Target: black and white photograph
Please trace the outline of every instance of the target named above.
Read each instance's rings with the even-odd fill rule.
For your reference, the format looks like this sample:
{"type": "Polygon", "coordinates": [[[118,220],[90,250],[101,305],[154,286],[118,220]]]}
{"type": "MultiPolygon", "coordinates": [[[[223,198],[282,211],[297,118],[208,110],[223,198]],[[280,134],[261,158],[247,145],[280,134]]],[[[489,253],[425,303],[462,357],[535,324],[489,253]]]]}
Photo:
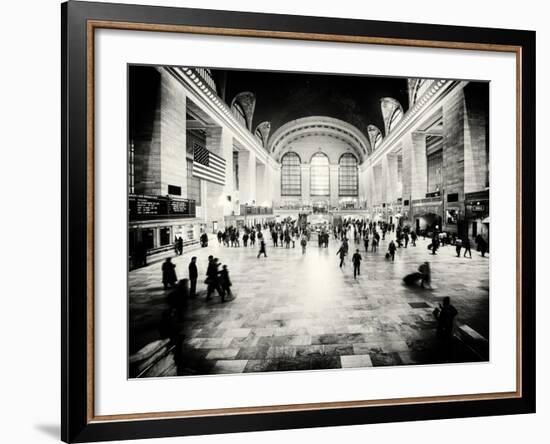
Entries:
{"type": "Polygon", "coordinates": [[[489,265],[490,261],[489,160],[489,81],[290,72],[254,71],[200,67],[128,65],[128,374],[132,378],[345,369],[386,366],[432,365],[489,361],[489,265]]]}

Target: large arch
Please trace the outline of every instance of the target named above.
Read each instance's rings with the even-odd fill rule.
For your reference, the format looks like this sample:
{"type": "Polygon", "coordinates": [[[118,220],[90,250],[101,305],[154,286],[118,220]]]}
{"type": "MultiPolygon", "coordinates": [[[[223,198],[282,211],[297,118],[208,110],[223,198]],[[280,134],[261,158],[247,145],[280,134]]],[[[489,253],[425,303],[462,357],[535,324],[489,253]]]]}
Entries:
{"type": "Polygon", "coordinates": [[[312,116],[291,121],[282,126],[270,137],[268,145],[268,150],[278,162],[286,149],[292,143],[304,138],[314,136],[322,136],[336,139],[344,143],[352,150],[359,160],[361,164],[371,151],[369,141],[359,129],[352,125],[341,120],[323,116],[312,116]]]}

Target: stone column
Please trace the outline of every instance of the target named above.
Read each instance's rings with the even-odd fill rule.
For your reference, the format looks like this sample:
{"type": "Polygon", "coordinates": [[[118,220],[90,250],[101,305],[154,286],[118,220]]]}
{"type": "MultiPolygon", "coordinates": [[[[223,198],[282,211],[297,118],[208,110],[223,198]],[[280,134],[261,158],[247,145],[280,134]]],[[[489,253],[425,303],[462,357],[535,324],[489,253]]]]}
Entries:
{"type": "Polygon", "coordinates": [[[392,153],[386,154],[387,174],[387,190],[386,197],[388,203],[392,203],[396,201],[398,197],[398,193],[397,160],[397,155],[392,153]]]}
{"type": "Polygon", "coordinates": [[[373,172],[374,190],[374,195],[373,204],[379,205],[384,202],[383,195],[383,191],[382,189],[384,185],[382,167],[380,162],[372,167],[373,172]]]}
{"type": "Polygon", "coordinates": [[[331,206],[338,206],[339,200],[339,185],[338,164],[329,164],[330,172],[330,196],[329,201],[331,206]]]}
{"type": "Polygon", "coordinates": [[[280,205],[281,199],[281,174],[280,165],[273,162],[267,164],[266,170],[268,173],[269,188],[268,189],[271,194],[270,199],[273,203],[274,207],[280,205]]]}
{"type": "Polygon", "coordinates": [[[205,219],[209,226],[209,231],[212,227],[212,222],[216,220],[221,228],[225,225],[224,216],[229,215],[233,212],[233,179],[232,175],[233,167],[233,159],[232,155],[233,147],[233,140],[231,132],[227,128],[218,127],[208,129],[206,137],[206,148],[213,153],[225,158],[226,164],[225,185],[223,186],[212,182],[202,181],[206,188],[206,204],[205,219]]]}
{"type": "Polygon", "coordinates": [[[444,139],[443,154],[443,166],[442,170],[443,182],[443,189],[445,194],[458,193],[460,202],[464,199],[464,177],[465,163],[471,163],[473,159],[465,160],[465,136],[464,107],[464,95],[462,89],[451,97],[443,106],[443,135],[444,139]]]}
{"type": "Polygon", "coordinates": [[[488,84],[470,83],[464,89],[464,182],[464,192],[467,193],[485,190],[488,184],[488,171],[489,161],[488,138],[488,105],[487,101],[488,93],[488,84]]]}
{"type": "Polygon", "coordinates": [[[310,164],[301,164],[301,173],[302,195],[302,200],[305,204],[305,202],[311,202],[310,189],[310,164]]]}
{"type": "Polygon", "coordinates": [[[262,206],[269,202],[269,198],[267,190],[267,174],[266,165],[261,163],[256,163],[256,192],[257,204],[262,206]]]}
{"type": "Polygon", "coordinates": [[[367,202],[367,209],[370,211],[375,203],[375,197],[374,174],[373,170],[372,165],[368,165],[365,169],[363,177],[365,181],[365,194],[367,202]]]}
{"type": "Polygon", "coordinates": [[[256,205],[257,200],[256,197],[256,157],[255,153],[245,150],[238,151],[239,169],[239,200],[241,205],[243,204],[256,205]]]}
{"type": "Polygon", "coordinates": [[[161,195],[161,76],[161,70],[148,67],[137,67],[129,73],[130,88],[135,80],[132,73],[140,72],[140,76],[146,76],[149,89],[146,94],[132,97],[132,105],[140,110],[142,117],[139,125],[134,125],[131,136],[134,150],[134,168],[135,194],[156,195],[161,195]]]}
{"type": "Polygon", "coordinates": [[[409,133],[404,135],[402,140],[403,152],[403,195],[404,199],[408,199],[410,194],[411,199],[418,199],[425,198],[427,190],[427,163],[425,137],[424,133],[409,133]]]}
{"type": "Polygon", "coordinates": [[[365,208],[364,204],[366,200],[368,202],[368,195],[367,172],[367,167],[363,164],[358,167],[359,194],[358,198],[359,200],[359,205],[365,208]]]}
{"type": "Polygon", "coordinates": [[[168,184],[181,188],[181,193],[178,197],[187,197],[186,140],[186,97],[184,89],[174,77],[166,71],[161,70],[161,96],[160,119],[160,195],[168,195],[168,184]]]}

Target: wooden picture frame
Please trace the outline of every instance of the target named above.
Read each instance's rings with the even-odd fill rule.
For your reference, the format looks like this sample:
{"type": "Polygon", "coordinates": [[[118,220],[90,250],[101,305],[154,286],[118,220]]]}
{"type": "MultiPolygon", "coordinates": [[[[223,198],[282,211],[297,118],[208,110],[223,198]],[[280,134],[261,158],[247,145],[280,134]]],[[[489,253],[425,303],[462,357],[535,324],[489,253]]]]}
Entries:
{"type": "Polygon", "coordinates": [[[80,442],[298,428],[527,413],[535,412],[535,49],[535,32],[526,31],[281,15],[69,1],[62,6],[62,266],[62,439],[66,442],[80,442]],[[516,366],[517,390],[512,392],[453,396],[283,405],[255,407],[154,413],[140,412],[130,415],[95,416],[94,411],[94,55],[94,31],[105,28],[123,30],[202,34],[385,45],[515,53],[517,62],[516,114],[517,206],[516,268],[517,274],[517,359],[516,366]]]}

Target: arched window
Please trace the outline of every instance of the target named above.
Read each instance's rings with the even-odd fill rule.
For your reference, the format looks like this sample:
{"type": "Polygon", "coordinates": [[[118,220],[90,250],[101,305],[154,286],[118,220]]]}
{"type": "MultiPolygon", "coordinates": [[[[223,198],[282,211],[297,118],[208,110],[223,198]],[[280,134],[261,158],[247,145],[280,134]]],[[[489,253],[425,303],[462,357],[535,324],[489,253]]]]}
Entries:
{"type": "Polygon", "coordinates": [[[293,152],[288,152],[281,158],[281,196],[301,196],[301,169],[299,156],[293,152]]]}
{"type": "Polygon", "coordinates": [[[310,195],[315,196],[330,196],[330,180],[329,159],[325,154],[318,152],[311,158],[310,169],[310,195]]]}
{"type": "Polygon", "coordinates": [[[389,130],[390,132],[401,119],[403,115],[403,113],[401,109],[400,108],[396,108],[393,113],[390,120],[389,126],[389,130]]]}
{"type": "Polygon", "coordinates": [[[339,196],[358,196],[358,176],[357,159],[352,153],[345,153],[340,157],[339,166],[339,196]]]}
{"type": "Polygon", "coordinates": [[[254,134],[254,135],[258,141],[259,141],[262,146],[263,144],[263,137],[261,131],[258,129],[257,128],[254,134]]]}
{"type": "Polygon", "coordinates": [[[375,149],[376,149],[381,142],[382,141],[382,137],[381,133],[378,133],[375,138],[374,143],[373,151],[375,149]]]}
{"type": "Polygon", "coordinates": [[[235,101],[232,106],[232,111],[237,120],[241,123],[246,127],[247,125],[246,118],[244,110],[241,105],[237,102],[235,101]]]}
{"type": "Polygon", "coordinates": [[[414,88],[412,96],[412,103],[416,103],[421,94],[420,91],[421,89],[424,85],[426,81],[426,79],[417,79],[417,81],[415,85],[414,84],[414,88]]]}

